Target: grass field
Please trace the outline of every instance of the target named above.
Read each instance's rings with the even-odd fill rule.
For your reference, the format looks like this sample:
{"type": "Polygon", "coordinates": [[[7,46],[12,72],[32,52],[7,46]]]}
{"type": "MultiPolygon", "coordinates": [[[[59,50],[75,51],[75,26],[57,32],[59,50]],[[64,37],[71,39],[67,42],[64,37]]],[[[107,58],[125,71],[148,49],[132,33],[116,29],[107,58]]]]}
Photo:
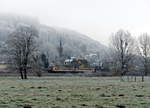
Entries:
{"type": "Polygon", "coordinates": [[[21,80],[17,78],[9,77],[0,77],[0,108],[24,108],[24,106],[30,106],[33,108],[150,108],[150,81],[147,77],[147,81],[142,83],[143,82],[137,81],[139,82],[120,82],[119,78],[115,77],[54,77],[30,78],[27,80],[21,80]]]}

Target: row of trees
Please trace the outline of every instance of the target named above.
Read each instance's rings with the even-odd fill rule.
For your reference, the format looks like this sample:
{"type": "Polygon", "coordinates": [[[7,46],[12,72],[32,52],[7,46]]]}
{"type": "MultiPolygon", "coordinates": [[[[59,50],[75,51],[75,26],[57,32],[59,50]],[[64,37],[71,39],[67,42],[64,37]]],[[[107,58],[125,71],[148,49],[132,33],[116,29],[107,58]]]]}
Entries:
{"type": "Polygon", "coordinates": [[[139,63],[141,64],[141,70],[139,70],[142,76],[142,81],[144,81],[144,76],[147,76],[149,72],[150,54],[150,36],[146,33],[143,34],[138,37],[138,39],[133,38],[129,32],[127,31],[119,30],[119,31],[112,35],[110,41],[111,59],[112,61],[115,65],[118,70],[119,68],[119,74],[121,77],[127,74],[127,73],[131,75],[132,74],[137,75],[137,70],[135,68],[139,67],[139,63]],[[133,68],[136,72],[132,72],[133,68]],[[135,61],[137,62],[139,59],[139,61],[138,63],[135,63],[135,61]]]}
{"type": "MultiPolygon", "coordinates": [[[[149,60],[150,54],[150,37],[149,35],[145,33],[141,35],[138,39],[133,38],[129,32],[123,30],[119,30],[119,31],[112,35],[110,41],[110,48],[109,53],[111,54],[104,54],[107,55],[111,55],[109,61],[112,62],[114,67],[117,71],[116,71],[121,77],[127,74],[128,73],[132,74],[137,74],[136,71],[133,73],[132,71],[139,67],[139,64],[137,64],[137,59],[139,60],[141,65],[140,66],[144,70],[140,70],[140,72],[142,76],[142,81],[144,81],[144,76],[148,75],[149,71],[149,67],[150,59],[149,60]]],[[[41,71],[39,67],[41,67],[42,63],[40,62],[42,61],[44,65],[44,68],[48,67],[49,63],[48,59],[45,55],[40,53],[39,48],[38,39],[39,35],[39,31],[35,26],[31,25],[19,25],[16,30],[12,33],[7,42],[8,47],[7,51],[11,62],[19,72],[22,79],[27,79],[27,70],[30,68],[37,67],[35,68],[39,70],[37,71],[41,71]]],[[[58,48],[59,56],[62,56],[62,43],[60,39],[60,47],[58,48]]],[[[37,74],[40,76],[40,73],[37,74]]]]}

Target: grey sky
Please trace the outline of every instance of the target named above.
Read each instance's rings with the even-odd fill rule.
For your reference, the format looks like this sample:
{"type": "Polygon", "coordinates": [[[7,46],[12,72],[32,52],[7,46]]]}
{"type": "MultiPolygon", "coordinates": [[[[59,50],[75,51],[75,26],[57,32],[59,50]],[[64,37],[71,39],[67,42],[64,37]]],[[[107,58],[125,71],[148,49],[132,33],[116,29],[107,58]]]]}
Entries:
{"type": "Polygon", "coordinates": [[[150,1],[148,0],[0,0],[0,13],[10,13],[23,14],[31,16],[36,17],[40,20],[41,23],[51,26],[65,27],[66,28],[75,30],[87,35],[94,39],[99,41],[104,44],[108,44],[108,38],[111,34],[112,32],[116,32],[117,30],[121,28],[127,30],[131,32],[133,36],[136,36],[144,32],[146,32],[150,34],[150,1]]]}

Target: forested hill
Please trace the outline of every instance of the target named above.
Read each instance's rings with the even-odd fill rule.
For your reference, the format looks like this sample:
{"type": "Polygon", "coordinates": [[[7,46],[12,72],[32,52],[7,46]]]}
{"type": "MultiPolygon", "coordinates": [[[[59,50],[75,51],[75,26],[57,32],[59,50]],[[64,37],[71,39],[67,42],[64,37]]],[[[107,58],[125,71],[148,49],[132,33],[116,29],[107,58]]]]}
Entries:
{"type": "Polygon", "coordinates": [[[41,52],[48,54],[50,59],[54,59],[58,54],[57,52],[57,48],[59,44],[60,38],[62,41],[62,42],[64,50],[64,54],[70,56],[82,56],[86,54],[101,52],[103,52],[103,51],[106,47],[97,41],[94,40],[85,35],[78,33],[78,32],[62,28],[56,27],[50,27],[39,23],[39,21],[33,18],[28,17],[24,16],[5,14],[1,14],[0,17],[0,47],[3,47],[5,43],[5,42],[9,37],[11,33],[15,30],[18,24],[31,24],[36,25],[36,26],[39,30],[39,39],[38,37],[39,44],[39,48],[41,52]]]}

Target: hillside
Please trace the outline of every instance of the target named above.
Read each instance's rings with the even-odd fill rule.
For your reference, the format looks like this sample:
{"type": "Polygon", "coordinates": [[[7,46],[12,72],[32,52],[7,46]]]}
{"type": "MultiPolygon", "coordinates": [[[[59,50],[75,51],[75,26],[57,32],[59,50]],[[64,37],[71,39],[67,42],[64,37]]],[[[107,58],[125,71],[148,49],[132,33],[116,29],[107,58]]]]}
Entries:
{"type": "Polygon", "coordinates": [[[59,44],[60,38],[62,41],[64,50],[64,54],[70,56],[82,56],[86,54],[101,52],[106,48],[105,46],[94,40],[85,35],[79,33],[75,31],[57,27],[50,27],[39,23],[39,21],[33,18],[28,17],[24,16],[13,15],[7,14],[1,14],[0,17],[0,47],[3,47],[4,42],[9,38],[10,34],[14,31],[18,24],[31,24],[36,25],[36,26],[39,30],[39,36],[38,40],[39,44],[39,48],[42,53],[45,53],[49,55],[49,59],[52,60],[58,55],[57,50],[57,48],[59,44]]]}

